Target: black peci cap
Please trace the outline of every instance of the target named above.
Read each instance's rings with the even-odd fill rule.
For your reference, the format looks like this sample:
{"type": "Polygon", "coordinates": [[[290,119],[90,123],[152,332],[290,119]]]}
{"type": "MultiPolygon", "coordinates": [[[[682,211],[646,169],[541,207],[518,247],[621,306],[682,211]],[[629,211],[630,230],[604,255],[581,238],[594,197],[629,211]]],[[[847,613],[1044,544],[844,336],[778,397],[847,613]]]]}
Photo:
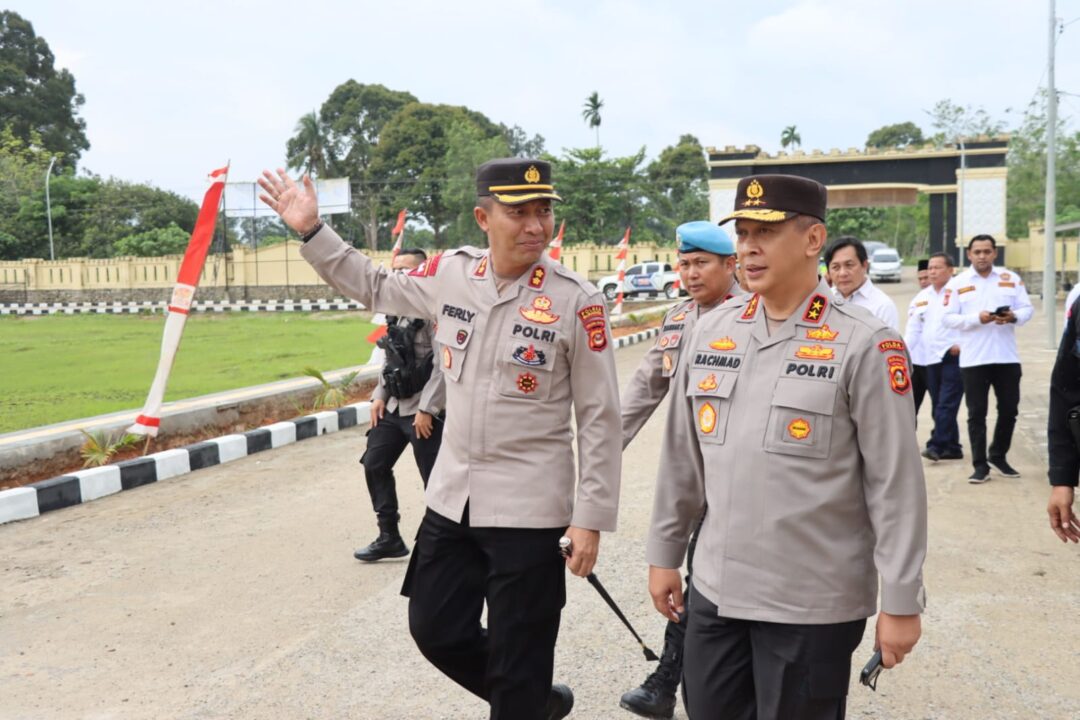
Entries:
{"type": "Polygon", "coordinates": [[[777,174],[766,174],[743,178],[738,184],[733,212],[720,220],[721,225],[733,219],[745,219],[763,222],[783,222],[797,215],[808,215],[824,221],[827,202],[827,191],[825,186],[814,180],[800,176],[777,174]]]}
{"type": "Polygon", "coordinates": [[[504,158],[488,161],[479,167],[476,174],[477,194],[480,197],[490,196],[502,204],[513,205],[545,198],[561,201],[562,198],[555,193],[551,178],[551,164],[543,160],[522,158],[504,158]]]}
{"type": "Polygon", "coordinates": [[[928,265],[929,259],[919,259],[917,262],[917,272],[925,271],[928,270],[928,265]]]}

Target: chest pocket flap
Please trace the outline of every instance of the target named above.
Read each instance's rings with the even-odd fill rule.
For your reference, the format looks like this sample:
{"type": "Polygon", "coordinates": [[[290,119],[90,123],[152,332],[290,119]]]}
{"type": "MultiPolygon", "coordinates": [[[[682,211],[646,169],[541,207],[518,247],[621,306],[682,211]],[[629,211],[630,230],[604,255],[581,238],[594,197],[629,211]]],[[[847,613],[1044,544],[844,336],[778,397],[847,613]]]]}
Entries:
{"type": "Polygon", "coordinates": [[[467,359],[467,349],[472,340],[473,332],[473,326],[443,318],[439,323],[434,337],[441,347],[439,355],[436,361],[440,366],[445,377],[455,382],[459,381],[465,363],[467,359]]]}
{"type": "Polygon", "coordinates": [[[766,451],[818,459],[827,457],[830,449],[832,427],[838,389],[836,384],[817,380],[790,378],[781,378],[775,387],[764,446],[766,451]]]}
{"type": "Polygon", "coordinates": [[[696,368],[690,370],[686,394],[692,401],[695,424],[700,442],[704,444],[724,444],[726,437],[726,431],[731,409],[731,397],[738,375],[734,372],[696,368]]]}

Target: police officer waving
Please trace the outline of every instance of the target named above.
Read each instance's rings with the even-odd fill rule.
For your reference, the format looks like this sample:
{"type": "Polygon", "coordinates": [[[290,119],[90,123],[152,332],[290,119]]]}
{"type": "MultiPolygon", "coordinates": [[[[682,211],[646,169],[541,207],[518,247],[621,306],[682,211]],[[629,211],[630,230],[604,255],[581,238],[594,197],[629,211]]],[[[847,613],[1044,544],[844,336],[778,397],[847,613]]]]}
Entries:
{"type": "Polygon", "coordinates": [[[564,565],[557,549],[560,536],[568,535],[575,551],[564,563],[574,575],[587,576],[597,559],[600,530],[615,530],[621,464],[618,389],[606,311],[598,289],[545,255],[553,232],[554,189],[548,162],[513,158],[491,161],[478,168],[476,221],[488,239],[488,250],[467,247],[434,256],[407,276],[390,274],[344,242],[318,219],[314,186],[306,177],[301,188],[283,172],[264,172],[262,197],[305,242],[302,254],[328,283],[376,310],[416,317],[435,316],[441,368],[446,380],[447,418],[442,446],[426,491],[427,507],[403,590],[409,597],[410,630],[421,652],[450,678],[490,703],[492,718],[522,720],[562,718],[571,711],[574,696],[566,686],[552,686],[554,650],[565,593],[564,565]],[[576,494],[571,410],[576,421],[577,453],[576,494]],[[485,603],[489,627],[480,625],[485,603]]]}
{"type": "MultiPolygon", "coordinates": [[[[371,425],[367,437],[367,447],[361,461],[380,533],[374,542],[354,553],[355,558],[368,562],[405,556],[409,552],[398,530],[399,514],[393,467],[407,446],[411,445],[425,488],[440,447],[443,419],[440,415],[445,403],[445,388],[441,372],[435,368],[431,323],[421,318],[388,316],[387,333],[376,342],[386,355],[377,386],[372,394],[371,425]]],[[[392,259],[392,270],[403,271],[415,269],[426,259],[426,254],[420,249],[403,249],[392,259]]]]}

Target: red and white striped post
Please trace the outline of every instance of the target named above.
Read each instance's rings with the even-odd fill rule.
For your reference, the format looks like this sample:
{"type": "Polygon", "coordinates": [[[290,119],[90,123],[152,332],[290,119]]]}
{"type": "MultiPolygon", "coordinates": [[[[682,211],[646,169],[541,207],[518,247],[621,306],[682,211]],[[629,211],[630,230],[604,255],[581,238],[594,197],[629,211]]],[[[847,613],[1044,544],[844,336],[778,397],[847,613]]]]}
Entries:
{"type": "Polygon", "coordinates": [[[619,244],[619,249],[615,258],[619,260],[617,272],[618,282],[618,292],[615,305],[612,314],[617,316],[621,316],[624,297],[623,291],[625,280],[625,267],[631,230],[628,226],[622,239],[619,244]]]}

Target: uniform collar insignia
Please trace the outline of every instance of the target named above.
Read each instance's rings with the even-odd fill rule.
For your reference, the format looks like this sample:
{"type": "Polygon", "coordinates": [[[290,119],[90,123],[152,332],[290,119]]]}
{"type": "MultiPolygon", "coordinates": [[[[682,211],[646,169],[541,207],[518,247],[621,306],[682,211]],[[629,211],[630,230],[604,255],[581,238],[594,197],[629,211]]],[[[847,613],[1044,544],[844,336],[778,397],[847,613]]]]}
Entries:
{"type": "Polygon", "coordinates": [[[489,258],[488,254],[484,254],[477,265],[473,273],[473,277],[478,278],[485,278],[488,266],[489,258]]]}
{"type": "Polygon", "coordinates": [[[759,296],[756,292],[748,302],[739,320],[753,320],[755,317],[759,302],[759,296]]]}
{"type": "Polygon", "coordinates": [[[533,289],[538,290],[543,288],[547,272],[545,268],[541,265],[536,265],[529,272],[528,286],[533,289]]]}
{"type": "Polygon", "coordinates": [[[816,324],[820,322],[828,305],[828,300],[823,294],[815,294],[810,299],[802,317],[803,322],[807,322],[816,324]]]}

